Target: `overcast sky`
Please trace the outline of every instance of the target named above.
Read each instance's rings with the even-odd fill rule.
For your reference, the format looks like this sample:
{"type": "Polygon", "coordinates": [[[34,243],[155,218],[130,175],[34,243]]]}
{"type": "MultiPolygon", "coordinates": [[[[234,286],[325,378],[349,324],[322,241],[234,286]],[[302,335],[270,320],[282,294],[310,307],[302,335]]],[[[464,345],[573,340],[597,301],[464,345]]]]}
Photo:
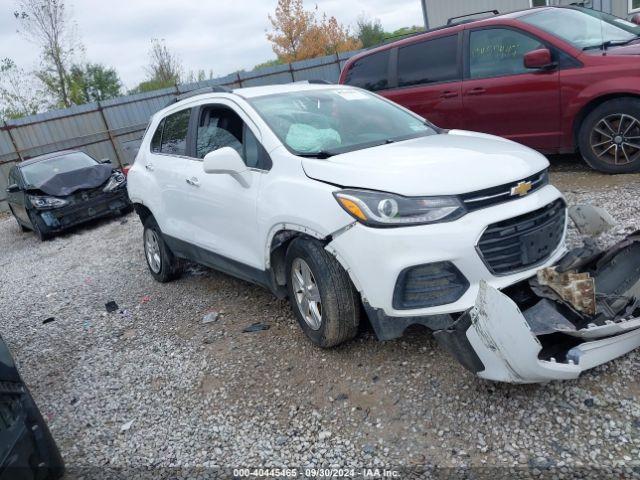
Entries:
{"type": "MultiPolygon", "coordinates": [[[[242,69],[251,69],[254,65],[275,58],[265,34],[270,25],[267,16],[275,10],[276,0],[237,0],[233,1],[213,0],[66,0],[78,27],[79,35],[85,47],[84,60],[115,67],[126,87],[131,88],[144,79],[151,37],[166,39],[167,46],[181,58],[186,71],[213,70],[215,76],[221,76],[242,69]]],[[[374,18],[379,18],[387,30],[421,23],[420,0],[319,0],[315,2],[305,0],[308,10],[317,4],[320,11],[333,15],[343,24],[354,25],[358,16],[363,12],[374,18]]],[[[37,47],[25,40],[16,32],[17,23],[13,16],[15,5],[14,0],[0,0],[1,9],[0,26],[0,58],[9,57],[26,70],[37,68],[39,53],[37,47]]]]}

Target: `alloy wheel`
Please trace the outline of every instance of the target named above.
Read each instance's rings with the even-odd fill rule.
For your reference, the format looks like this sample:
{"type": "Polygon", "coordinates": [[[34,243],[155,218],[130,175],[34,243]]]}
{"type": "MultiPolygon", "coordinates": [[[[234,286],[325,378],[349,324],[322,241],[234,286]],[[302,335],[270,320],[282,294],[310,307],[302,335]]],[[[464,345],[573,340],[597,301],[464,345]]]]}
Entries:
{"type": "Polygon", "coordinates": [[[640,121],[631,115],[625,114],[613,114],[602,119],[596,124],[591,133],[590,140],[590,145],[595,155],[602,160],[613,165],[625,165],[636,161],[640,156],[640,121]]]}
{"type": "Polygon", "coordinates": [[[160,272],[162,265],[161,255],[158,236],[156,232],[150,228],[145,231],[144,238],[145,254],[147,258],[150,269],[157,274],[160,272]]]}
{"type": "Polygon", "coordinates": [[[320,293],[314,276],[309,266],[306,261],[300,258],[296,258],[292,263],[291,278],[295,300],[299,310],[308,326],[313,330],[319,330],[322,322],[322,307],[320,293]]]}

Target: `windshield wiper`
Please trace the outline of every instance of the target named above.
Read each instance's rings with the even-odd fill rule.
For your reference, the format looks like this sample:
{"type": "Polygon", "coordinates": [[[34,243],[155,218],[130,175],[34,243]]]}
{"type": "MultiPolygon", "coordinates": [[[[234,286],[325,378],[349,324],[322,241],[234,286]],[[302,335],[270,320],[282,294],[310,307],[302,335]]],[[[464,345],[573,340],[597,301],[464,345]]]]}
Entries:
{"type": "Polygon", "coordinates": [[[331,152],[326,150],[322,150],[317,152],[303,153],[297,153],[296,155],[301,157],[308,158],[326,159],[331,157],[337,154],[338,153],[331,152]]]}
{"type": "Polygon", "coordinates": [[[584,51],[594,49],[599,49],[606,50],[611,47],[628,45],[630,43],[639,39],[640,39],[640,36],[635,36],[628,40],[610,40],[597,45],[588,46],[583,48],[584,51]]]}

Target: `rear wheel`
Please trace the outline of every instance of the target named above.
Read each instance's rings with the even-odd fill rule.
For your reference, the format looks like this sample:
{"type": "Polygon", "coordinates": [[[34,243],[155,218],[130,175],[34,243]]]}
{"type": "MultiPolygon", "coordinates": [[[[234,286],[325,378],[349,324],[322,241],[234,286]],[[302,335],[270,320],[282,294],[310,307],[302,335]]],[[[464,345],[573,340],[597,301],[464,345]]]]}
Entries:
{"type": "Polygon", "coordinates": [[[360,304],[358,295],[347,273],[337,261],[323,247],[321,243],[311,239],[301,238],[293,241],[287,252],[286,265],[289,299],[298,322],[305,333],[316,345],[325,348],[333,347],[354,338],[357,333],[360,315],[360,304]]]}
{"type": "Polygon", "coordinates": [[[640,171],[640,100],[633,98],[620,98],[603,103],[587,116],[583,122],[579,134],[579,145],[582,156],[591,167],[604,173],[630,173],[640,171]]]}
{"type": "Polygon", "coordinates": [[[175,257],[166,244],[159,227],[153,217],[148,217],[145,221],[144,225],[143,240],[145,257],[151,274],[157,282],[165,283],[175,279],[180,273],[180,260],[175,257]]]}
{"type": "Polygon", "coordinates": [[[36,235],[41,241],[45,241],[51,238],[53,235],[49,232],[47,227],[43,220],[40,217],[40,216],[29,210],[28,215],[30,220],[33,228],[33,230],[36,235]]]}

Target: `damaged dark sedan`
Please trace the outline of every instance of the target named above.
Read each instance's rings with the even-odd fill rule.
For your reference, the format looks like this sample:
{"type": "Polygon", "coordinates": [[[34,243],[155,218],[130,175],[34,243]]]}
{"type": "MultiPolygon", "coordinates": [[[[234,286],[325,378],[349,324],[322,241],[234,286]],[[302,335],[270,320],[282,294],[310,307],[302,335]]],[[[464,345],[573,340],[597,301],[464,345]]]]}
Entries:
{"type": "Polygon", "coordinates": [[[126,187],[126,176],[107,162],[99,162],[82,151],[62,151],[33,158],[20,163],[10,169],[7,201],[14,217],[23,230],[33,230],[41,240],[45,240],[66,229],[91,220],[111,215],[127,213],[132,210],[126,187]]]}

